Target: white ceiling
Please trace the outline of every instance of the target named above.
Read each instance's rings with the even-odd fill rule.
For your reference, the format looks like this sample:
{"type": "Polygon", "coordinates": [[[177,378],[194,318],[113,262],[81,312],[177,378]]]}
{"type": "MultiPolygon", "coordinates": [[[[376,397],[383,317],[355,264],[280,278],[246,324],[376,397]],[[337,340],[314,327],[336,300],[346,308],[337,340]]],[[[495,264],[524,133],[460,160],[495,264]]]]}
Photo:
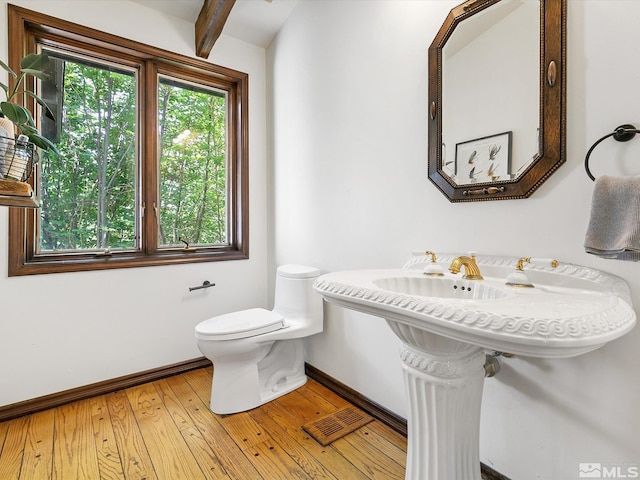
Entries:
{"type": "MultiPolygon", "coordinates": [[[[299,0],[237,0],[224,27],[223,34],[227,35],[258,46],[267,47],[275,35],[289,16],[299,0]]],[[[203,0],[131,0],[137,3],[187,21],[194,24],[203,5],[203,0]]]]}

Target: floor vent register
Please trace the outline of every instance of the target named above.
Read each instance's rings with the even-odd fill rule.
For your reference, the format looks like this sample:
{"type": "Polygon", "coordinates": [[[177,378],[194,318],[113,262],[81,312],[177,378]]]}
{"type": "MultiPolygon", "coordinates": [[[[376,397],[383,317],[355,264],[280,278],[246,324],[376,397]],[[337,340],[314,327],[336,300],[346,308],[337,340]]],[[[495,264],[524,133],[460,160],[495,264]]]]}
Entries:
{"type": "Polygon", "coordinates": [[[317,441],[322,445],[325,446],[349,433],[354,431],[372,421],[372,417],[352,407],[346,407],[326,416],[304,425],[302,428],[317,441]]]}

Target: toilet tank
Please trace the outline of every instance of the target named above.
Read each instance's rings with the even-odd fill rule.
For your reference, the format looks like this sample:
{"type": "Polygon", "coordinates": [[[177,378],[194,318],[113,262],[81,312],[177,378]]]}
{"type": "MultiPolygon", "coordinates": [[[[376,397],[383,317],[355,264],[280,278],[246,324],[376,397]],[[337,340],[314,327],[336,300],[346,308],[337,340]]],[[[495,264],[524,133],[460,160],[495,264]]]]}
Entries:
{"type": "Polygon", "coordinates": [[[321,330],[323,318],[323,297],[314,291],[313,284],[316,278],[321,274],[318,268],[301,265],[289,265],[278,266],[276,279],[274,311],[282,315],[287,320],[310,324],[317,323],[321,330]]]}

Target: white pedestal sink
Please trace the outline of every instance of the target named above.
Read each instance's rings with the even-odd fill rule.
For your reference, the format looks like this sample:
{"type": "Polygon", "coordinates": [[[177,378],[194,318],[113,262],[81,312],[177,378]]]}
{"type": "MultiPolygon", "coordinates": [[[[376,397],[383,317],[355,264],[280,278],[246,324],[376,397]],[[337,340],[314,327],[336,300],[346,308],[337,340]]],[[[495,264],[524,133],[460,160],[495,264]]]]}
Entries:
{"type": "MultiPolygon", "coordinates": [[[[505,279],[515,268],[518,258],[483,256],[476,258],[485,280],[463,280],[460,276],[428,277],[422,272],[432,258],[420,255],[409,260],[402,269],[344,271],[324,275],[316,281],[315,288],[328,301],[350,309],[383,317],[403,344],[400,352],[409,402],[406,480],[481,480],[478,443],[481,401],[484,376],[485,349],[494,350],[527,356],[552,358],[571,357],[591,351],[625,334],[634,327],[636,320],[627,285],[622,279],[594,269],[563,263],[556,268],[531,265],[525,269],[535,288],[520,288],[505,286],[505,279]]],[[[439,263],[446,269],[456,255],[440,255],[439,263]]]]}

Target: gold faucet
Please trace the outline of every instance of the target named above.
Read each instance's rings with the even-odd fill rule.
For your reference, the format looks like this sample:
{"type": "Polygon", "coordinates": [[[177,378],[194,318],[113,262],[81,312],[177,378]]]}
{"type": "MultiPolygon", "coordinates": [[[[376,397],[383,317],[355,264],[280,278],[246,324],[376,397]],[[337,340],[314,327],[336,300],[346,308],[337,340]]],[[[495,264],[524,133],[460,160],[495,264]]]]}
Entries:
{"type": "Polygon", "coordinates": [[[459,273],[462,265],[465,269],[465,273],[463,276],[464,279],[473,280],[483,280],[480,270],[476,263],[475,257],[476,256],[472,254],[471,256],[460,256],[454,259],[449,268],[449,271],[454,274],[459,273]]]}

